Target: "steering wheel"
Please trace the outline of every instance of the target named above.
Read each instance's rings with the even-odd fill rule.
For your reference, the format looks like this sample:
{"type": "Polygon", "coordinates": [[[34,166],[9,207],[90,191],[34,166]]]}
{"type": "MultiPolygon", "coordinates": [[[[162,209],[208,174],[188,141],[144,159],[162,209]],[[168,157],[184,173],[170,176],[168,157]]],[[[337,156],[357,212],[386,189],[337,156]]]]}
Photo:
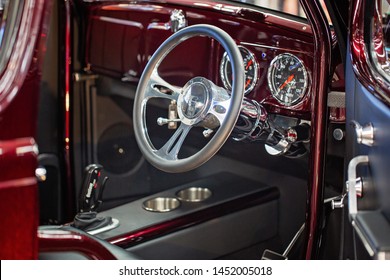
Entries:
{"type": "MultiPolygon", "coordinates": [[[[244,69],[242,56],[234,40],[223,30],[214,26],[201,24],[184,28],[170,36],[157,50],[150,59],[141,77],[136,93],[133,112],[134,132],[139,148],[147,160],[155,167],[166,172],[175,173],[188,171],[198,167],[210,159],[224,144],[234,127],[239,115],[244,93],[244,69]],[[227,53],[232,67],[233,80],[231,94],[204,77],[194,77],[182,88],[172,85],[159,76],[158,68],[163,59],[180,43],[195,36],[208,36],[218,41],[223,47],[227,53]],[[146,105],[150,98],[164,98],[176,101],[180,124],[173,135],[160,149],[156,149],[149,138],[146,122],[146,105]],[[192,127],[201,125],[206,122],[217,123],[219,127],[212,139],[200,150],[191,156],[179,160],[178,155],[184,141],[192,127]]],[[[209,129],[209,124],[204,126],[209,129]]]]}

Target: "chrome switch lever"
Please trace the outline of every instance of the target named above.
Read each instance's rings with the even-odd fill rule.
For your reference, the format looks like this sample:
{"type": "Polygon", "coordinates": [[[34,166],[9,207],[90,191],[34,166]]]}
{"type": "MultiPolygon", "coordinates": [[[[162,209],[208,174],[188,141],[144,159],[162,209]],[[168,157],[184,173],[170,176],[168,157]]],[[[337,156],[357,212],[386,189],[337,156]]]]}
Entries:
{"type": "Polygon", "coordinates": [[[160,126],[162,126],[171,122],[179,122],[182,120],[178,119],[170,119],[159,117],[157,120],[157,124],[160,126]]]}
{"type": "Polygon", "coordinates": [[[358,144],[362,144],[368,146],[373,146],[374,142],[374,128],[372,124],[373,123],[369,123],[363,126],[362,126],[356,121],[352,120],[350,124],[354,127],[356,135],[356,140],[358,144]]]}

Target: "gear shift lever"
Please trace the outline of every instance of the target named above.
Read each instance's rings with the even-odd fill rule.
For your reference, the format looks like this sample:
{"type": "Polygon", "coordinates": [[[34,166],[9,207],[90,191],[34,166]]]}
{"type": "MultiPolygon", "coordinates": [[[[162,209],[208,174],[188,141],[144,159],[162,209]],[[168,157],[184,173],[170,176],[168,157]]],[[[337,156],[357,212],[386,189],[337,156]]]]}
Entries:
{"type": "Polygon", "coordinates": [[[104,190],[105,184],[109,177],[105,177],[102,184],[100,185],[100,181],[101,171],[103,168],[103,166],[96,164],[91,164],[86,167],[85,170],[79,200],[79,212],[88,212],[96,210],[100,205],[102,201],[101,200],[102,194],[104,190]],[[99,192],[98,197],[96,197],[96,192],[99,192]]]}
{"type": "Polygon", "coordinates": [[[102,202],[102,196],[108,177],[105,177],[101,183],[100,177],[103,166],[96,164],[90,164],[85,169],[78,205],[79,213],[75,216],[73,224],[74,227],[87,231],[97,230],[111,224],[113,219],[110,217],[97,217],[97,211],[102,202]]]}

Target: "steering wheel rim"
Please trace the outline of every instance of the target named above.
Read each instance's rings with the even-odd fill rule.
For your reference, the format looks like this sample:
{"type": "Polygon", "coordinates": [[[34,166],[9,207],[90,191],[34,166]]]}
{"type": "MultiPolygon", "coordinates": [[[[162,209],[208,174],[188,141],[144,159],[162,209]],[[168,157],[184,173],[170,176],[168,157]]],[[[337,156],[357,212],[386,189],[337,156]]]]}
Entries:
{"type": "MultiPolygon", "coordinates": [[[[242,102],[244,95],[244,82],[245,76],[243,60],[239,50],[235,42],[226,32],[219,28],[214,26],[204,24],[200,24],[184,28],[170,36],[156,51],[148,62],[142,75],[135,95],[133,114],[135,138],[141,151],[147,160],[154,166],[163,171],[171,173],[176,173],[188,171],[196,168],[206,162],[220,149],[227,139],[234,127],[240,112],[242,102]],[[160,64],[170,51],[182,42],[196,36],[208,36],[218,41],[223,47],[227,53],[231,63],[234,79],[232,84],[232,88],[229,105],[225,106],[226,100],[222,102],[212,102],[228,107],[222,117],[214,112],[214,115],[219,117],[220,126],[213,137],[200,151],[189,157],[181,159],[177,158],[178,150],[175,157],[175,151],[171,156],[168,148],[163,148],[166,146],[180,144],[179,149],[187,134],[194,124],[190,121],[197,118],[188,118],[180,111],[178,103],[178,108],[181,124],[174,134],[164,147],[158,151],[153,145],[149,137],[146,124],[146,104],[149,99],[155,97],[173,99],[182,103],[183,95],[189,95],[183,90],[186,86],[181,88],[171,85],[162,79],[158,74],[158,68],[160,64]],[[156,92],[155,85],[161,85],[170,89],[173,94],[164,96],[156,92]],[[170,140],[172,143],[168,145],[170,140]]],[[[188,83],[189,87],[193,84],[198,83],[217,91],[226,90],[216,86],[210,81],[204,78],[194,78],[188,83]],[[201,81],[194,79],[203,79],[201,81]]],[[[208,101],[208,107],[202,109],[206,113],[211,113],[209,107],[213,105],[208,101]]]]}

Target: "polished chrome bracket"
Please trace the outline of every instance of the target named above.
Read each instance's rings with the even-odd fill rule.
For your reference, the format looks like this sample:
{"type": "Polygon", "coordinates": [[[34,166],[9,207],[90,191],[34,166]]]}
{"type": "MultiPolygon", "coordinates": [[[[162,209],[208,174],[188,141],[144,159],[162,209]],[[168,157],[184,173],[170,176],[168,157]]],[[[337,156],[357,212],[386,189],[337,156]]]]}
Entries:
{"type": "Polygon", "coordinates": [[[170,17],[170,21],[171,31],[174,33],[187,26],[188,26],[188,23],[183,11],[175,9],[175,10],[172,11],[170,17]]]}
{"type": "Polygon", "coordinates": [[[181,121],[178,117],[177,110],[177,104],[175,100],[172,100],[169,106],[168,111],[168,118],[164,118],[160,117],[157,119],[157,124],[160,126],[162,126],[166,124],[168,125],[167,127],[172,130],[177,129],[177,123],[181,121]]]}
{"type": "MultiPolygon", "coordinates": [[[[359,177],[355,179],[354,184],[356,192],[357,197],[359,197],[359,198],[363,196],[363,181],[361,177],[359,177]]],[[[347,181],[346,184],[346,188],[347,192],[348,192],[351,181],[347,181]]]]}
{"type": "Polygon", "coordinates": [[[281,155],[285,154],[288,150],[290,146],[291,143],[284,139],[281,139],[276,145],[272,146],[268,144],[265,144],[265,150],[266,150],[268,154],[275,156],[281,155]]]}
{"type": "Polygon", "coordinates": [[[100,76],[96,74],[84,73],[76,72],[78,73],[74,73],[73,78],[75,82],[86,82],[90,81],[95,80],[100,76]]]}
{"type": "MultiPolygon", "coordinates": [[[[169,106],[168,113],[168,119],[176,119],[178,118],[177,109],[177,104],[175,100],[171,100],[171,102],[169,106]]],[[[173,121],[172,122],[168,122],[168,129],[174,130],[172,129],[177,129],[177,122],[173,121]]]]}
{"type": "Polygon", "coordinates": [[[205,138],[209,138],[212,134],[214,131],[213,129],[205,129],[202,133],[205,138]]]}
{"type": "Polygon", "coordinates": [[[354,127],[356,135],[356,140],[358,144],[362,144],[368,146],[373,146],[374,144],[374,128],[371,122],[363,126],[361,126],[358,122],[353,120],[352,122],[351,120],[351,125],[354,127]]]}
{"type": "Polygon", "coordinates": [[[344,200],[347,194],[345,193],[339,196],[328,199],[324,201],[324,203],[331,202],[331,206],[332,210],[342,208],[344,208],[344,200]]]}

